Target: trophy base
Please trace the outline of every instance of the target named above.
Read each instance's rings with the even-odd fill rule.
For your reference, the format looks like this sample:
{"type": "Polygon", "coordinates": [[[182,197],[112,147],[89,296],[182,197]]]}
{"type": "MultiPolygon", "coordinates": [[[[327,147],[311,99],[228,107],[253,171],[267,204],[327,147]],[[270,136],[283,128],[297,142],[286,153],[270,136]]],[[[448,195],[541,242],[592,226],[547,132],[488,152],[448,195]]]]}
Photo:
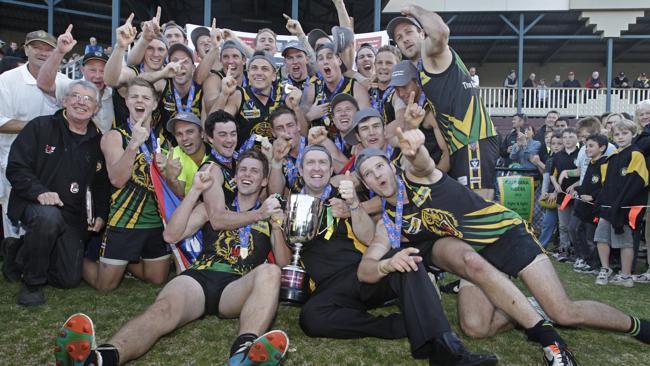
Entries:
{"type": "Polygon", "coordinates": [[[309,297],[309,294],[305,291],[301,289],[289,288],[280,288],[280,302],[295,305],[301,305],[305,303],[309,297]]]}

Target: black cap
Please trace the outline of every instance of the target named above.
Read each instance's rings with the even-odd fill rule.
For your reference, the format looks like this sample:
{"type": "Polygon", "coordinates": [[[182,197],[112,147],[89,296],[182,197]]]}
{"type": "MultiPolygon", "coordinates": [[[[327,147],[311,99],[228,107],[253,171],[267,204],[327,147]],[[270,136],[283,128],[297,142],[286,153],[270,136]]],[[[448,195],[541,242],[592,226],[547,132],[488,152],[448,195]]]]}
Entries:
{"type": "Polygon", "coordinates": [[[210,30],[206,27],[196,27],[191,33],[191,39],[194,46],[196,48],[198,47],[197,42],[198,42],[198,38],[202,36],[210,36],[210,30]]]}
{"type": "Polygon", "coordinates": [[[390,39],[394,40],[394,35],[395,29],[399,24],[408,23],[414,25],[420,29],[422,29],[422,27],[418,21],[414,18],[410,17],[398,16],[391,20],[387,26],[387,33],[390,39]]]}
{"type": "Polygon", "coordinates": [[[330,42],[332,41],[328,34],[324,31],[321,29],[316,28],[309,32],[307,38],[308,36],[308,42],[312,48],[313,49],[315,50],[316,46],[316,41],[321,38],[327,38],[330,42]]]}
{"type": "Polygon", "coordinates": [[[355,107],[357,111],[359,110],[359,106],[357,100],[351,95],[347,93],[340,93],[335,95],[331,101],[330,105],[332,110],[334,109],[336,105],[344,101],[348,101],[352,103],[355,107]]]}
{"type": "Polygon", "coordinates": [[[102,52],[97,52],[89,53],[85,54],[82,60],[82,65],[86,65],[86,63],[92,60],[98,60],[102,61],[106,63],[107,62],[109,58],[107,55],[102,52]]]}
{"type": "Polygon", "coordinates": [[[383,122],[383,118],[379,112],[375,108],[366,107],[361,109],[354,114],[351,127],[347,134],[343,136],[344,140],[350,145],[355,145],[361,142],[356,138],[356,128],[358,124],[364,121],[369,118],[373,117],[378,118],[383,122]]]}
{"type": "Polygon", "coordinates": [[[181,43],[177,43],[169,47],[168,54],[169,58],[175,52],[179,50],[182,51],[187,54],[191,61],[192,59],[193,61],[193,54],[191,50],[188,47],[181,43]]]}

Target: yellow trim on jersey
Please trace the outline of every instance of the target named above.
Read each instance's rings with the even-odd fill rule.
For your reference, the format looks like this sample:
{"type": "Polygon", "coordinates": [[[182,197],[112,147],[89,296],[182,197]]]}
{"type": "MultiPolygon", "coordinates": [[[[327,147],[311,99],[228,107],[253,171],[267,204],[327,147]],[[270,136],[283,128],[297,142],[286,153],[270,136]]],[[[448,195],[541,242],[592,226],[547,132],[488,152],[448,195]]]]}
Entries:
{"type": "Polygon", "coordinates": [[[466,214],[465,216],[478,216],[491,214],[510,211],[510,210],[503,206],[499,204],[493,203],[493,204],[482,209],[471,213],[466,214]]]}
{"type": "MultiPolygon", "coordinates": [[[[127,228],[133,228],[139,217],[139,215],[134,215],[134,216],[130,218],[126,225],[127,228]]],[[[142,212],[142,208],[146,200],[147,199],[142,199],[136,211],[137,212],[142,212]]]]}
{"type": "Polygon", "coordinates": [[[508,226],[513,226],[522,223],[522,220],[518,218],[514,219],[511,219],[503,220],[499,222],[491,224],[471,225],[463,225],[464,228],[481,229],[499,229],[508,226]]]}
{"type": "Polygon", "coordinates": [[[345,220],[345,224],[347,229],[347,237],[352,240],[354,245],[357,250],[363,254],[366,250],[367,248],[368,247],[357,239],[353,232],[353,230],[348,220],[345,220]]]}
{"type": "Polygon", "coordinates": [[[636,172],[644,182],[644,186],[648,186],[648,177],[649,173],[648,172],[645,158],[641,152],[637,151],[632,151],[631,155],[631,159],[626,171],[626,175],[636,172]]]}

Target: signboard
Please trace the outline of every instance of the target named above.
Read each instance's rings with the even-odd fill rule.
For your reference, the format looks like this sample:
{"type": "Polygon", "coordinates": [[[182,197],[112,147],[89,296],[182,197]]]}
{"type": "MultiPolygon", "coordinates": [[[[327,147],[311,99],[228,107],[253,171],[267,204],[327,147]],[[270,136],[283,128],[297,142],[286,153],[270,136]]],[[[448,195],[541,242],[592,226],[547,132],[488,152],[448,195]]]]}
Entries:
{"type": "Polygon", "coordinates": [[[529,176],[511,175],[513,176],[502,176],[497,178],[500,200],[500,204],[518,213],[522,218],[532,224],[534,208],[534,178],[529,176]]]}

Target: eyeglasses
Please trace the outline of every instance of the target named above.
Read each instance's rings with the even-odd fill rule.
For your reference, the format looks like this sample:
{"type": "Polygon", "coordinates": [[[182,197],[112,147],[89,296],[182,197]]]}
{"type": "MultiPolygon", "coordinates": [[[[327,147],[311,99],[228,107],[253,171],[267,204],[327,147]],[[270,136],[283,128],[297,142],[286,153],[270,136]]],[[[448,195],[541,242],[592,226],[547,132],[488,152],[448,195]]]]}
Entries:
{"type": "Polygon", "coordinates": [[[76,99],[77,102],[82,102],[85,104],[96,104],[97,102],[95,99],[89,96],[80,94],[78,93],[73,93],[68,96],[70,97],[76,99]]]}

